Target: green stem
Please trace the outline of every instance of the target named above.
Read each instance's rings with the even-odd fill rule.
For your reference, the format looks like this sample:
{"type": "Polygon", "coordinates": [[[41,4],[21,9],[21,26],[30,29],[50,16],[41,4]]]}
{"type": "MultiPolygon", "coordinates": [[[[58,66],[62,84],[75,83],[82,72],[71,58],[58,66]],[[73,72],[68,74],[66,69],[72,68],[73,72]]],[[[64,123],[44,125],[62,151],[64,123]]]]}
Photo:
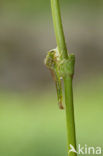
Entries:
{"type": "Polygon", "coordinates": [[[61,59],[66,58],[67,60],[68,57],[66,45],[64,35],[62,24],[61,15],[60,13],[59,0],[51,0],[52,15],[53,19],[55,34],[56,34],[56,38],[58,49],[60,53],[61,59]]]}
{"type": "MultiPolygon", "coordinates": [[[[69,74],[64,77],[65,96],[66,112],[67,127],[68,143],[68,152],[70,149],[70,143],[76,150],[76,141],[75,130],[74,113],[73,102],[73,98],[72,81],[73,77],[69,74]]],[[[68,55],[65,41],[63,30],[61,17],[59,4],[59,0],[51,0],[51,4],[52,12],[54,27],[56,38],[58,48],[61,58],[61,60],[66,59],[68,59],[68,55]]],[[[77,154],[72,152],[71,152],[67,155],[70,156],[77,156],[77,154]]]]}
{"type": "MultiPolygon", "coordinates": [[[[76,150],[76,140],[75,129],[74,114],[73,100],[73,96],[72,81],[72,77],[68,76],[68,77],[64,79],[65,95],[66,111],[66,115],[67,127],[68,143],[68,147],[69,145],[68,150],[69,151],[70,149],[70,143],[76,150]]],[[[69,156],[76,156],[77,154],[72,152],[67,155],[69,156]]]]}

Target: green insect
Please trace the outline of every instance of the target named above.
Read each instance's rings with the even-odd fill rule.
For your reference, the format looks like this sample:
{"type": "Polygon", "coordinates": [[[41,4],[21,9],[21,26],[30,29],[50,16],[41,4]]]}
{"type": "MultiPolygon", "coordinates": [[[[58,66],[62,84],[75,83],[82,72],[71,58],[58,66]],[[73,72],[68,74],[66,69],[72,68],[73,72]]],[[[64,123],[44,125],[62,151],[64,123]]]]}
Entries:
{"type": "Polygon", "coordinates": [[[62,88],[61,79],[62,77],[60,75],[59,65],[58,65],[60,61],[60,59],[59,54],[57,49],[52,49],[54,50],[49,51],[47,55],[45,60],[45,64],[47,67],[51,72],[53,78],[55,82],[56,86],[57,93],[58,101],[60,109],[64,109],[63,105],[62,104],[62,88]]]}

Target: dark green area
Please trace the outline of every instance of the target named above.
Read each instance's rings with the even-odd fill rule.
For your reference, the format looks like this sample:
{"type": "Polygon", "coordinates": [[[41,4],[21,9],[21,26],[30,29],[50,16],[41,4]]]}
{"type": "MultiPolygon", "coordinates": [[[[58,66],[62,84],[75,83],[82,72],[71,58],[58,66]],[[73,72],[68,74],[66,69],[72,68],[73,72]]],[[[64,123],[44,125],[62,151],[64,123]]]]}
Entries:
{"type": "MultiPolygon", "coordinates": [[[[7,1],[9,0],[5,0],[1,2],[2,10],[3,12],[3,9],[6,9],[6,11],[16,11],[14,12],[18,11],[18,14],[25,14],[23,15],[29,14],[33,16],[38,13],[39,14],[43,14],[49,12],[50,12],[50,1],[48,0],[39,0],[41,1],[33,0],[28,0],[30,1],[26,0],[25,1],[23,0],[14,0],[16,1],[11,0],[7,1]]],[[[76,1],[78,0],[60,0],[61,8],[65,8],[65,6],[68,10],[74,7],[78,8],[82,7],[83,8],[87,7],[85,8],[91,9],[95,8],[97,10],[99,8],[103,7],[103,2],[102,0],[96,1],[98,0],[88,0],[84,1],[80,0],[76,1]]]]}

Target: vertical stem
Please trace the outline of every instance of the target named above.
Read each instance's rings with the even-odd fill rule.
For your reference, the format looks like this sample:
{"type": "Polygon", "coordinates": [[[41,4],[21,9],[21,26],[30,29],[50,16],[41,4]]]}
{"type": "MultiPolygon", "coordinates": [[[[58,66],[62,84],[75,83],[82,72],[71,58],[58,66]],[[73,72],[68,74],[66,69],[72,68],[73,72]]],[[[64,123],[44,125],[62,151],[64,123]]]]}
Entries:
{"type": "MultiPolygon", "coordinates": [[[[75,129],[74,114],[73,98],[73,94],[72,81],[72,77],[70,76],[66,77],[65,77],[64,81],[65,93],[65,99],[66,109],[66,113],[67,129],[67,133],[68,139],[67,137],[68,141],[68,152],[70,149],[70,143],[76,150],[76,140],[75,129]]],[[[67,154],[69,155],[67,156],[76,156],[77,154],[72,152],[67,154]]]]}
{"type": "MultiPolygon", "coordinates": [[[[68,152],[70,149],[70,143],[76,150],[76,141],[75,130],[74,113],[73,102],[73,98],[72,81],[72,76],[69,75],[64,78],[65,95],[66,114],[67,127],[68,143],[68,152]]],[[[56,38],[57,44],[61,58],[61,60],[66,59],[68,59],[68,55],[65,41],[63,30],[61,17],[59,4],[59,0],[51,0],[51,4],[52,12],[54,27],[56,38]]],[[[68,153],[68,156],[77,156],[77,154],[72,152],[68,153]]]]}
{"type": "Polygon", "coordinates": [[[58,49],[60,53],[61,59],[66,58],[68,58],[67,50],[65,41],[63,29],[62,24],[61,16],[59,4],[59,0],[51,0],[52,15],[53,19],[55,34],[56,34],[56,38],[58,49]]]}

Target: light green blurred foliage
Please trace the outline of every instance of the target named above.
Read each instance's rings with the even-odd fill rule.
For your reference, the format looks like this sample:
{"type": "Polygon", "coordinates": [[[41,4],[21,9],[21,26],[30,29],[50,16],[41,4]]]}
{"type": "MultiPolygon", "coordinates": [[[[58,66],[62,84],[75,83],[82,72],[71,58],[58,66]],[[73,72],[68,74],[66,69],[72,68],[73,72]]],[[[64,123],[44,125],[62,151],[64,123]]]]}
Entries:
{"type": "MultiPolygon", "coordinates": [[[[0,95],[0,155],[3,156],[55,156],[53,155],[60,156],[66,156],[66,130],[65,115],[65,111],[58,110],[56,95],[54,90],[46,90],[42,92],[26,93],[19,94],[15,93],[1,92],[0,95]]],[[[87,144],[93,146],[103,146],[103,134],[102,136],[103,126],[102,122],[103,114],[103,95],[102,97],[103,89],[103,76],[97,78],[89,80],[85,82],[84,81],[74,87],[74,93],[75,115],[76,122],[77,138],[77,142],[83,145],[87,144]]]]}

